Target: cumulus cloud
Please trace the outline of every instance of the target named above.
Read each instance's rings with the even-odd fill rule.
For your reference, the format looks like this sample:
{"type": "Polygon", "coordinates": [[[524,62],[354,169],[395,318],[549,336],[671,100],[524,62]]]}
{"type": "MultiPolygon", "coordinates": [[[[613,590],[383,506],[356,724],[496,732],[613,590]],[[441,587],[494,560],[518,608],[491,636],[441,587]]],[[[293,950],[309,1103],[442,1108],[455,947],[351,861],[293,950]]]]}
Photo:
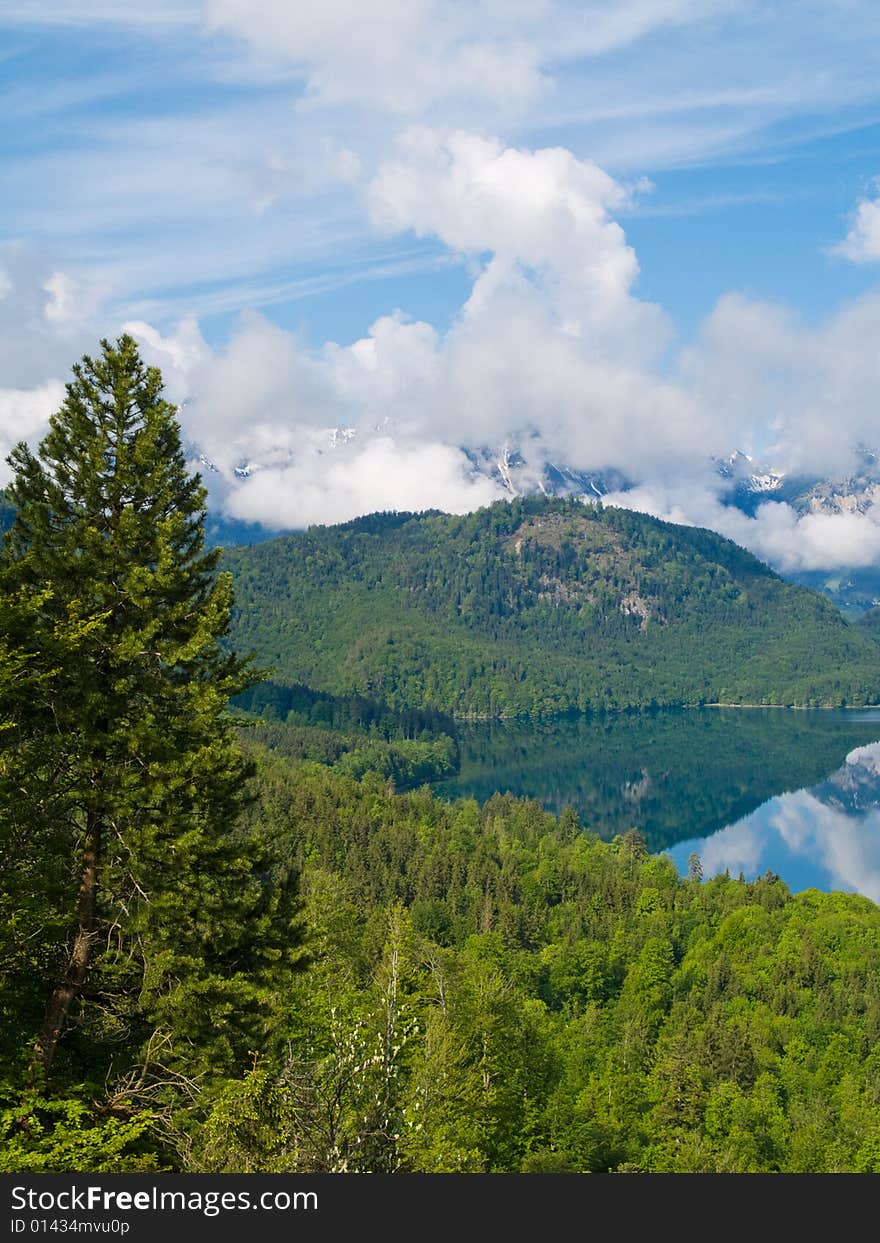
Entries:
{"type": "Polygon", "coordinates": [[[880,511],[799,514],[788,504],[768,501],[749,516],[730,506],[712,460],[744,447],[788,473],[845,474],[853,469],[853,445],[874,442],[875,397],[880,379],[880,294],[854,301],[818,327],[805,327],[787,309],[732,293],[721,299],[690,347],[670,356],[671,327],[661,309],[637,297],[638,259],[614,215],[632,192],[593,164],[556,147],[530,152],[470,133],[409,129],[367,188],[370,211],[380,228],[438,239],[470,265],[473,282],[469,296],[446,333],[397,311],[379,318],[362,339],[312,350],[255,312],[243,315],[225,348],[211,350],[191,320],[164,337],[146,324],[132,325],[178,395],[187,397],[184,425],[228,480],[224,502],[236,515],[286,527],[391,506],[460,509],[500,495],[497,486],[474,479],[461,448],[498,453],[506,444],[524,451],[535,480],[547,460],[586,470],[617,469],[635,486],[608,499],[668,519],[717,529],[784,571],[868,566],[880,562],[880,511]],[[330,428],[349,430],[327,440],[330,428]],[[386,487],[379,466],[395,481],[386,487]]]}
{"type": "Polygon", "coordinates": [[[57,410],[64,396],[64,386],[59,382],[49,382],[33,389],[0,389],[0,486],[4,486],[11,479],[11,471],[4,460],[14,444],[21,440],[32,442],[42,436],[47,429],[50,415],[57,410]]]}
{"type": "Polygon", "coordinates": [[[123,323],[122,330],[136,338],[141,343],[143,355],[161,367],[167,395],[174,401],[183,401],[188,395],[191,379],[212,355],[195,320],[187,319],[178,324],[174,332],[164,336],[153,326],[143,321],[131,320],[123,323]]]}
{"type": "MultiPolygon", "coordinates": [[[[409,131],[368,188],[371,211],[384,228],[436,238],[472,265],[472,293],[446,334],[400,312],[378,318],[366,336],[347,346],[331,343],[312,351],[256,313],[244,315],[224,349],[209,351],[192,322],[163,337],[147,324],[132,327],[188,399],[185,417],[189,433],[226,472],[248,465],[253,482],[235,488],[235,495],[247,491],[249,512],[279,513],[270,470],[285,470],[286,487],[296,479],[293,459],[310,460],[316,430],[345,426],[356,430],[358,449],[345,450],[352,470],[377,479],[363,442],[393,429],[403,462],[419,483],[411,490],[398,481],[394,495],[424,505],[460,509],[465,495],[473,502],[499,494],[496,486],[460,481],[461,447],[494,449],[506,439],[530,440],[536,475],[548,455],[575,466],[600,468],[622,462],[645,469],[670,455],[700,457],[728,443],[719,426],[699,422],[686,391],[650,370],[670,340],[671,328],[662,311],[634,296],[639,264],[612,212],[629,192],[597,167],[561,149],[519,150],[476,135],[421,129],[409,131]],[[260,510],[254,494],[272,489],[275,500],[260,510]],[[435,472],[436,485],[425,490],[429,467],[435,472]]],[[[385,489],[372,483],[360,492],[339,476],[342,453],[310,463],[310,472],[329,472],[344,494],[374,508],[389,504],[385,489]]]]}
{"type": "Polygon", "coordinates": [[[65,393],[62,378],[69,373],[71,358],[94,348],[95,325],[90,318],[97,304],[95,290],[26,248],[7,244],[0,248],[0,418],[0,487],[9,482],[10,472],[4,460],[14,444],[21,440],[34,444],[47,430],[49,417],[59,406],[65,393]]]}
{"type": "Polygon", "coordinates": [[[880,294],[872,292],[847,304],[816,327],[805,327],[790,310],[735,294],[724,295],[703,324],[696,344],[683,352],[680,362],[680,378],[704,409],[715,409],[736,438],[739,447],[792,473],[847,473],[852,470],[854,444],[872,445],[876,439],[876,396],[880,379],[880,294]]]}
{"type": "MultiPolygon", "coordinates": [[[[735,294],[724,295],[702,325],[695,343],[681,352],[676,364],[676,378],[704,430],[726,428],[728,442],[788,476],[844,481],[857,472],[856,449],[877,446],[876,397],[880,383],[880,294],[870,293],[847,304],[820,324],[807,327],[788,309],[735,294]]],[[[709,527],[737,541],[783,572],[869,567],[880,563],[880,513],[877,490],[866,492],[858,508],[799,513],[789,504],[768,499],[749,516],[724,503],[727,486],[710,467],[696,474],[669,459],[630,492],[608,499],[674,521],[709,527]]]]}
{"type": "Polygon", "coordinates": [[[612,331],[616,341],[627,337],[626,352],[632,351],[636,329],[647,329],[650,341],[662,340],[666,326],[659,309],[633,300],[631,292],[639,270],[636,256],[611,212],[629,202],[630,192],[591,161],[578,159],[563,147],[522,151],[469,132],[442,133],[425,127],[412,128],[400,138],[396,157],[383,164],[370,186],[369,197],[374,222],[392,232],[410,229],[418,236],[435,236],[457,253],[476,257],[491,252],[492,260],[476,284],[467,309],[471,314],[482,311],[495,292],[523,287],[522,277],[551,304],[559,326],[571,336],[612,331]]]}
{"type": "Polygon", "coordinates": [[[164,337],[145,325],[130,323],[127,327],[141,340],[146,358],[162,367],[171,397],[189,394],[180,413],[186,435],[200,446],[225,479],[211,480],[230,513],[275,528],[347,519],[372,510],[443,508],[457,513],[486,504],[502,495],[501,489],[476,471],[463,451],[425,421],[422,407],[441,362],[439,339],[432,327],[394,315],[376,321],[368,336],[345,348],[332,343],[313,353],[257,313],[244,314],[225,349],[211,352],[191,323],[164,337]]]}
{"type": "Polygon", "coordinates": [[[880,178],[875,178],[873,183],[875,192],[874,197],[863,197],[856,205],[846,237],[838,244],[830,252],[858,264],[874,262],[880,259],[880,178]]]}
{"type": "Polygon", "coordinates": [[[839,568],[863,568],[880,564],[880,508],[873,506],[864,512],[798,514],[789,503],[768,501],[757,506],[753,516],[723,502],[724,482],[707,470],[703,478],[676,477],[666,481],[649,481],[626,491],[609,494],[606,499],[608,503],[650,514],[666,521],[712,529],[745,547],[782,572],[791,573],[839,568]]]}
{"type": "Polygon", "coordinates": [[[612,211],[628,201],[630,191],[593,164],[557,147],[534,151],[511,148],[476,134],[415,128],[401,137],[395,157],[382,166],[368,189],[373,219],[383,228],[437,238],[471,263],[475,280],[469,297],[443,342],[425,407],[434,422],[442,420],[449,435],[486,441],[540,432],[544,451],[584,467],[608,465],[628,445],[632,452],[634,424],[652,424],[655,440],[647,452],[660,454],[690,413],[687,396],[645,369],[660,358],[673,335],[663,310],[634,295],[639,263],[612,211]]]}
{"type": "Polygon", "coordinates": [[[52,262],[51,257],[38,254],[33,248],[8,243],[0,246],[0,380],[5,386],[13,388],[43,385],[49,377],[59,377],[68,371],[72,359],[94,347],[95,338],[100,335],[101,304],[105,291],[98,283],[86,279],[52,262]]]}
{"type": "MultiPolygon", "coordinates": [[[[185,434],[219,469],[209,477],[217,501],[231,513],[281,528],[387,508],[470,509],[502,495],[499,484],[475,474],[465,450],[491,457],[509,446],[525,453],[534,482],[547,461],[585,470],[617,469],[633,486],[610,500],[669,519],[717,529],[785,572],[867,566],[880,563],[880,505],[860,511],[797,514],[791,505],[768,501],[749,516],[730,506],[712,460],[740,447],[788,474],[845,475],[854,469],[853,446],[875,444],[876,394],[880,385],[880,293],[855,300],[818,325],[805,326],[788,309],[733,293],[722,297],[689,346],[675,353],[673,328],[662,309],[638,296],[639,263],[616,216],[639,191],[559,146],[530,150],[470,132],[421,126],[408,129],[363,189],[373,226],[397,237],[408,232],[442,245],[471,272],[471,291],[446,331],[397,311],[379,317],[361,339],[311,348],[255,311],[242,314],[224,346],[210,347],[192,318],[165,332],[143,319],[125,322],[164,374],[170,398],[181,403],[185,434]]],[[[12,293],[0,303],[0,321],[25,325],[29,350],[66,355],[94,313],[79,279],[57,267],[29,268],[20,255],[3,255],[12,293]]],[[[18,369],[29,351],[7,346],[18,369]]]]}
{"type": "Polygon", "coordinates": [[[866,513],[808,513],[799,517],[788,504],[768,502],[758,509],[755,519],[742,523],[725,521],[717,528],[749,547],[765,560],[784,571],[828,570],[836,567],[863,568],[880,563],[880,513],[873,507],[866,513]]]}
{"type": "Polygon", "coordinates": [[[621,228],[608,218],[608,209],[621,206],[628,200],[625,189],[592,162],[579,160],[569,151],[558,147],[534,151],[503,147],[499,141],[463,131],[445,133],[426,127],[412,127],[398,139],[398,157],[385,163],[372,183],[371,196],[375,218],[393,231],[410,228],[420,233],[432,233],[460,252],[513,255],[527,266],[558,266],[561,256],[594,257],[599,268],[610,262],[614,287],[628,288],[638,268],[633,251],[625,245],[621,228]]]}
{"type": "Polygon", "coordinates": [[[234,516],[272,526],[280,524],[291,527],[343,521],[379,509],[413,511],[436,508],[455,513],[465,513],[505,496],[501,487],[475,471],[464,452],[445,444],[403,444],[383,436],[347,452],[335,453],[331,447],[299,444],[296,461],[268,472],[257,471],[230,497],[229,510],[234,516]]]}

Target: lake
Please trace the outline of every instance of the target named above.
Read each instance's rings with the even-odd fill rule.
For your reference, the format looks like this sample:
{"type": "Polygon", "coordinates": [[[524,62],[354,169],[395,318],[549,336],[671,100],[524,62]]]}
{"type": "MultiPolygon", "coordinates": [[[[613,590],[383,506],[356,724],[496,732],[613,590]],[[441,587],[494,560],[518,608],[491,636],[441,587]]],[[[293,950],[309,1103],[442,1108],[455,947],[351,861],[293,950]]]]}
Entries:
{"type": "Polygon", "coordinates": [[[692,851],[700,854],[704,877],[726,870],[751,879],[769,870],[780,875],[794,892],[809,888],[858,891],[880,904],[880,710],[838,711],[800,711],[780,709],[698,709],[593,717],[572,716],[553,720],[493,722],[460,727],[461,766],[458,778],[436,788],[446,797],[472,796],[484,802],[495,790],[533,798],[557,814],[570,803],[578,812],[582,825],[609,839],[634,827],[643,833],[651,850],[668,852],[683,874],[692,851]]]}

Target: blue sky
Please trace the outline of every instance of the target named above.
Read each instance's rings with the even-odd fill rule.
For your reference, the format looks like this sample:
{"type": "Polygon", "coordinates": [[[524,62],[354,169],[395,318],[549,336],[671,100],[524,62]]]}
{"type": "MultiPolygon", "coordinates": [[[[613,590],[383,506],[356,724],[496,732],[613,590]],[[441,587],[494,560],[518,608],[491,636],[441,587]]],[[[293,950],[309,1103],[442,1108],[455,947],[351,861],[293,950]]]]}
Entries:
{"type": "MultiPolygon", "coordinates": [[[[348,57],[319,56],[315,48],[268,61],[263,43],[288,5],[156,4],[148,18],[129,3],[29,3],[0,5],[0,93],[5,121],[0,139],[5,189],[0,215],[4,234],[81,273],[107,272],[111,307],[146,306],[164,326],[184,313],[201,313],[212,340],[229,332],[229,317],[245,306],[266,306],[273,321],[305,330],[311,341],[356,339],[378,315],[398,306],[442,324],[462,305],[467,276],[436,265],[442,246],[372,236],[352,186],[338,183],[327,170],[333,144],[359,155],[367,177],[399,129],[422,120],[466,126],[525,148],[560,145],[620,177],[654,183],[620,218],[640,258],[639,294],[662,303],[686,338],[722,293],[734,289],[789,302],[811,320],[872,285],[876,272],[826,253],[846,234],[848,217],[880,168],[880,41],[871,4],[632,4],[634,31],[642,33],[603,53],[563,60],[565,33],[589,6],[556,6],[558,30],[534,56],[545,85],[509,102],[458,93],[377,109],[365,82],[359,99],[308,105],[319,71],[346,73],[348,57]],[[247,252],[230,264],[229,250],[247,252]]],[[[488,16],[472,30],[472,41],[519,33],[516,20],[501,28],[488,16]]],[[[422,5],[426,42],[439,15],[459,5],[422,5]]],[[[346,43],[345,4],[339,4],[337,28],[326,36],[346,43]]],[[[395,3],[347,7],[395,11],[395,3]]],[[[595,5],[600,14],[623,6],[595,5]]]]}
{"type": "MultiPolygon", "coordinates": [[[[184,425],[228,475],[243,460],[261,468],[217,496],[237,516],[296,525],[387,504],[468,508],[497,494],[469,477],[461,446],[531,443],[535,455],[589,468],[618,467],[640,485],[643,506],[682,520],[721,523],[705,461],[739,446],[785,469],[845,468],[854,444],[871,440],[877,375],[880,135],[880,9],[860,0],[623,0],[613,4],[541,0],[325,0],[320,6],[267,0],[154,0],[147,10],[124,0],[4,0],[0,5],[0,166],[0,440],[39,435],[70,362],[100,336],[132,324],[184,406],[184,425]],[[320,438],[334,425],[362,429],[342,455],[328,456],[320,438]]],[[[855,531],[807,529],[777,511],[735,536],[781,565],[872,564],[880,554],[880,522],[855,531]]]]}

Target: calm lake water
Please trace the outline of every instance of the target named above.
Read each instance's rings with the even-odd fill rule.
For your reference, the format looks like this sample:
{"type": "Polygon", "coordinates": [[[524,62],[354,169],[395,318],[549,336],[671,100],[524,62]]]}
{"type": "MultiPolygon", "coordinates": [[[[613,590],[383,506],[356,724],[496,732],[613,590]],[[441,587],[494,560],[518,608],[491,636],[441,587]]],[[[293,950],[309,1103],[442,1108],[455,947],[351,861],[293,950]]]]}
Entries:
{"type": "Polygon", "coordinates": [[[858,891],[880,904],[880,711],[811,711],[744,709],[706,709],[590,718],[570,717],[538,722],[496,722],[460,728],[461,770],[458,778],[437,788],[446,797],[472,796],[483,801],[499,790],[537,799],[555,813],[572,803],[584,825],[608,839],[631,828],[640,829],[653,851],[667,851],[683,873],[692,850],[700,853],[705,877],[726,870],[750,879],[772,869],[795,891],[811,888],[858,891]]]}

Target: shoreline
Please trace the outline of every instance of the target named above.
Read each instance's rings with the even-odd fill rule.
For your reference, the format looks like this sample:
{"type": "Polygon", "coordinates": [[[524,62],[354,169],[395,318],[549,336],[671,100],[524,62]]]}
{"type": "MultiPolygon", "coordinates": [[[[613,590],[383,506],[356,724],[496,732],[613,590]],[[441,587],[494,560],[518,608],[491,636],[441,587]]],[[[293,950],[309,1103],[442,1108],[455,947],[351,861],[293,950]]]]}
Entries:
{"type": "Polygon", "coordinates": [[[552,713],[534,714],[530,713],[468,714],[458,715],[450,713],[452,721],[466,724],[524,720],[536,721],[557,719],[561,717],[598,717],[629,714],[634,715],[675,711],[689,711],[707,709],[754,709],[817,712],[833,711],[848,712],[880,711],[880,703],[855,706],[845,706],[837,704],[803,705],[751,703],[708,702],[700,704],[675,704],[630,706],[618,708],[588,709],[567,709],[552,713]]]}
{"type": "MultiPolygon", "coordinates": [[[[880,704],[870,704],[857,706],[829,705],[790,705],[768,704],[750,704],[713,702],[702,705],[702,707],[721,708],[743,708],[780,709],[794,711],[838,711],[851,712],[880,710],[880,704]]],[[[693,707],[698,705],[687,705],[693,707]]]]}

